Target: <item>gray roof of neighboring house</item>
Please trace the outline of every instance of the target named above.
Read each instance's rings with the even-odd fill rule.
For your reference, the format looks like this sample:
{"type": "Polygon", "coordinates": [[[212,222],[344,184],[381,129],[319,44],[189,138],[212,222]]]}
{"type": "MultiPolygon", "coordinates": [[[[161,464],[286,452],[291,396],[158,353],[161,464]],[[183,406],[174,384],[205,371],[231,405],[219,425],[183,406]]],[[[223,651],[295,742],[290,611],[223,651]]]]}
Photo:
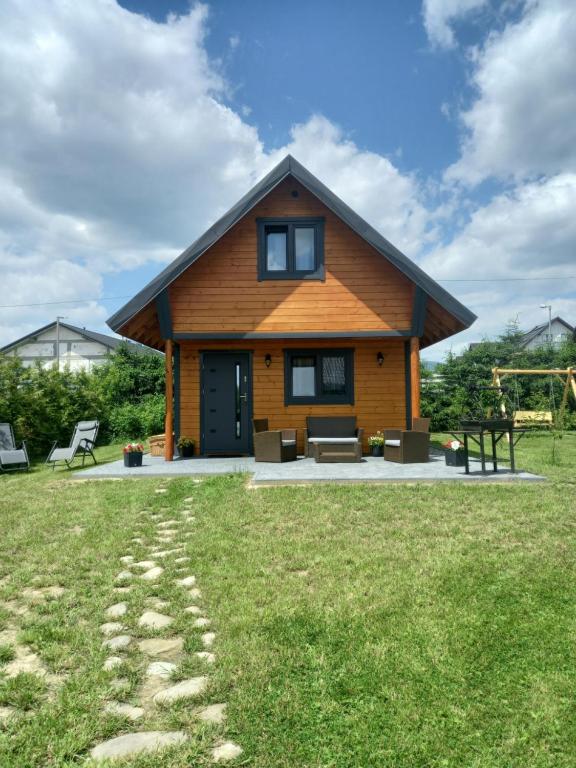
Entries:
{"type": "MultiPolygon", "coordinates": [[[[66,323],[60,322],[60,327],[68,329],[83,336],[86,339],[97,342],[113,350],[117,349],[119,345],[124,343],[128,345],[131,350],[140,352],[145,354],[162,355],[163,353],[130,340],[123,339],[110,336],[71,325],[66,323]]],[[[0,348],[0,353],[5,353],[22,344],[38,336],[49,329],[56,326],[56,322],[52,322],[0,348]]]]}
{"type": "Polygon", "coordinates": [[[107,320],[107,324],[115,331],[119,329],[177,278],[275,187],[287,177],[292,176],[318,198],[353,230],[431,297],[468,328],[477,317],[402,253],[289,154],[269,173],[244,196],[222,217],[134,297],[107,320]]]}
{"type": "MultiPolygon", "coordinates": [[[[522,335],[522,346],[525,346],[533,340],[543,333],[547,333],[548,327],[548,322],[536,326],[522,335]]],[[[565,326],[570,333],[574,333],[575,329],[560,317],[558,316],[552,318],[551,323],[558,322],[565,326]]]]}

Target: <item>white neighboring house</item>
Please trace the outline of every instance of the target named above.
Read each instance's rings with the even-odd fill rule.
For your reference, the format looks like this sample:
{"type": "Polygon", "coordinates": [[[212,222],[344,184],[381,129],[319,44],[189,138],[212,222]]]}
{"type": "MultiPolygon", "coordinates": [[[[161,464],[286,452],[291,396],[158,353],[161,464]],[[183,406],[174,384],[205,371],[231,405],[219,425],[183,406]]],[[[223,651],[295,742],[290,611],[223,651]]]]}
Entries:
{"type": "MultiPolygon", "coordinates": [[[[59,364],[59,369],[63,370],[67,367],[73,371],[85,370],[90,371],[94,366],[106,362],[110,353],[114,351],[123,341],[122,339],[91,331],[61,322],[53,322],[1,348],[0,354],[20,357],[24,366],[28,367],[40,362],[45,369],[59,364]],[[59,336],[59,355],[57,355],[57,340],[59,336]]],[[[131,341],[125,341],[130,348],[145,354],[162,355],[158,351],[135,343],[131,341]]]]}
{"type": "Polygon", "coordinates": [[[552,319],[550,330],[548,322],[536,326],[531,330],[523,334],[521,345],[522,349],[536,349],[552,343],[555,347],[573,338],[575,329],[561,318],[557,316],[552,319]]]}

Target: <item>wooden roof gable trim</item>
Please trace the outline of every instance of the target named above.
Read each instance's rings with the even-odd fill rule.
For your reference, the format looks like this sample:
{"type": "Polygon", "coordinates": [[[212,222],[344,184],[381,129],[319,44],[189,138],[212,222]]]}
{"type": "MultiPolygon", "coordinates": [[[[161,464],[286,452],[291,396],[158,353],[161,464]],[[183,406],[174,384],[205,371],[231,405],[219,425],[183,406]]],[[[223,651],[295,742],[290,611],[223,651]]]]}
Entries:
{"type": "Polygon", "coordinates": [[[475,315],[438,284],[372,227],[289,154],[224,215],[132,299],[109,318],[106,322],[114,331],[118,330],[149,303],[157,297],[191,265],[281,182],[291,175],[304,186],[355,232],[386,258],[426,294],[433,298],[465,327],[469,327],[476,319],[475,315]]]}

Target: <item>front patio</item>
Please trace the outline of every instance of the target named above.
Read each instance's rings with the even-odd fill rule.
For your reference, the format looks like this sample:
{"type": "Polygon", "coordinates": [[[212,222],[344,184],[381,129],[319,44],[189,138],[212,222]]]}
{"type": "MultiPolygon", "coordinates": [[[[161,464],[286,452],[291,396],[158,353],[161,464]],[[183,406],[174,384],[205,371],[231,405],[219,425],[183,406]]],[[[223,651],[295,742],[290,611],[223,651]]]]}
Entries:
{"type": "Polygon", "coordinates": [[[254,457],[217,457],[182,459],[167,462],[161,457],[144,456],[142,468],[125,468],[122,459],[73,473],[78,479],[158,477],[200,477],[239,473],[248,473],[252,475],[251,484],[255,486],[278,484],[291,484],[325,482],[352,483],[363,483],[449,481],[478,482],[513,481],[519,480],[534,481],[544,480],[541,476],[522,471],[512,474],[508,468],[500,468],[497,473],[482,474],[479,460],[471,459],[470,474],[466,475],[463,467],[446,466],[443,453],[431,452],[429,463],[415,464],[401,464],[385,461],[381,458],[366,457],[359,463],[318,464],[311,458],[300,457],[297,461],[282,463],[255,462],[254,457]]]}

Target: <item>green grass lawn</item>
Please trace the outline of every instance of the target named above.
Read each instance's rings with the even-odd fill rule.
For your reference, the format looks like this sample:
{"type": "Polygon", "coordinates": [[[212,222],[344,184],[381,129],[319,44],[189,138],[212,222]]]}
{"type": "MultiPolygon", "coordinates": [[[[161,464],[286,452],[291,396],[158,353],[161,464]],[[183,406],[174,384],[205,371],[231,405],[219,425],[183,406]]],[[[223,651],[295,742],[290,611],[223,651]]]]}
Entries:
{"type": "MultiPolygon", "coordinates": [[[[0,727],[0,767],[7,768],[78,766],[97,741],[136,729],[185,729],[192,737],[189,743],[157,757],[131,759],[132,768],[180,768],[210,764],[210,747],[219,740],[231,739],[245,750],[235,764],[266,768],[362,768],[576,766],[576,515],[576,435],[564,436],[552,456],[552,435],[527,436],[518,447],[520,467],[548,476],[546,483],[338,485],[249,489],[241,476],[213,478],[198,484],[186,479],[170,480],[165,495],[154,494],[158,479],[76,482],[68,472],[43,470],[0,478],[0,628],[18,622],[18,640],[36,652],[59,686],[26,677],[17,685],[0,677],[0,706],[17,706],[24,714],[0,727]],[[228,702],[227,720],[223,726],[198,725],[189,703],[162,710],[136,727],[102,712],[114,674],[103,672],[100,626],[105,608],[120,599],[111,591],[125,553],[147,558],[147,547],[128,543],[132,536],[152,537],[153,523],[138,514],[142,509],[179,511],[185,497],[194,497],[195,534],[184,542],[215,632],[217,663],[209,672],[211,684],[200,703],[228,702]],[[24,589],[56,585],[66,588],[61,598],[36,603],[26,615],[15,615],[1,605],[14,605],[24,589]]],[[[192,653],[201,648],[199,635],[181,615],[187,600],[174,586],[169,562],[157,589],[140,584],[128,598],[136,618],[151,594],[170,600],[176,632],[186,637],[186,654],[179,677],[201,673],[192,653]]],[[[127,700],[136,695],[145,662],[132,650],[120,675],[128,681],[127,700]]],[[[10,645],[0,642],[0,668],[11,659],[10,645]]],[[[101,449],[100,456],[115,457],[117,449],[101,449]]]]}

